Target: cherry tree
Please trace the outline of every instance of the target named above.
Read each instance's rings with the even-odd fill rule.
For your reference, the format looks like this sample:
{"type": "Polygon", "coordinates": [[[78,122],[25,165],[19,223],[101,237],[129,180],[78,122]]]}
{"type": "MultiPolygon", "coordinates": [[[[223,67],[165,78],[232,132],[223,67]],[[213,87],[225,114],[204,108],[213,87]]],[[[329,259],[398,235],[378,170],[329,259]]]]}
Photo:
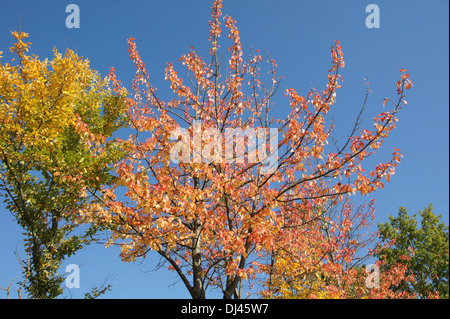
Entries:
{"type": "MultiPolygon", "coordinates": [[[[134,38],[128,39],[128,51],[136,69],[131,92],[127,100],[127,114],[135,133],[120,143],[128,155],[114,166],[119,181],[113,187],[103,189],[102,204],[96,203],[80,211],[81,215],[111,230],[111,243],[121,244],[121,259],[132,262],[154,250],[169,268],[175,271],[193,298],[204,298],[210,289],[219,289],[224,298],[240,297],[240,287],[244,280],[252,281],[271,264],[269,256],[279,249],[300,251],[317,230],[312,221],[299,241],[302,245],[285,245],[291,226],[304,231],[308,221],[326,220],[331,211],[322,208],[336,205],[349,195],[372,193],[394,174],[401,157],[396,148],[389,159],[368,170],[362,163],[377,151],[394,128],[400,108],[405,104],[404,93],[412,84],[404,68],[396,85],[397,97],[386,101],[394,106],[375,117],[372,129],[359,129],[359,115],[348,140],[332,149],[328,144],[336,127],[326,118],[336,101],[336,93],[342,82],[340,71],[345,66],[340,42],[336,41],[331,49],[331,64],[323,90],[312,89],[305,95],[301,95],[294,89],[286,89],[285,95],[292,110],[284,118],[278,119],[271,116],[272,98],[279,87],[280,79],[276,73],[277,63],[269,57],[269,81],[263,81],[260,71],[262,56],[257,52],[244,58],[240,34],[235,20],[222,13],[222,0],[213,3],[209,27],[210,55],[205,59],[199,56],[193,47],[178,60],[188,71],[187,80],[180,77],[174,64],[168,63],[164,74],[174,95],[171,99],[162,99],[151,82],[149,69],[141,58],[134,38]],[[219,55],[223,30],[227,30],[228,58],[225,64],[219,55]]],[[[117,94],[126,90],[112,68],[110,78],[117,94]]],[[[321,245],[338,248],[337,238],[330,236],[321,245]]],[[[316,257],[310,255],[310,264],[314,264],[316,257]]]]}

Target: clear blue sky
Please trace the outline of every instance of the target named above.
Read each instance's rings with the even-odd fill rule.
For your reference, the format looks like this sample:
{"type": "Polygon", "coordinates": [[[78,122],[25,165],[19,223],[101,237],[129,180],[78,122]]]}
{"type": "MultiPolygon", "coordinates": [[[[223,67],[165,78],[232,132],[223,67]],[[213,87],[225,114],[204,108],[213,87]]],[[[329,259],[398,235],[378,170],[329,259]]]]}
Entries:
{"type": "MultiPolygon", "coordinates": [[[[369,198],[376,197],[376,223],[386,221],[389,214],[396,214],[400,206],[405,206],[410,213],[415,213],[432,203],[435,213],[442,214],[447,225],[449,218],[449,19],[449,2],[445,0],[420,1],[414,0],[389,1],[385,0],[357,1],[353,0],[280,0],[224,0],[223,12],[236,19],[245,51],[252,45],[254,49],[267,50],[278,63],[278,74],[285,76],[274,106],[275,116],[280,117],[286,116],[289,106],[282,92],[290,86],[305,95],[312,85],[322,90],[331,61],[330,48],[335,40],[341,40],[347,67],[342,71],[344,78],[343,86],[338,92],[335,113],[335,121],[341,134],[348,132],[364,98],[364,78],[368,77],[373,91],[364,118],[363,127],[372,128],[372,118],[383,110],[381,106],[385,97],[395,97],[395,83],[399,77],[399,68],[407,68],[414,84],[413,89],[406,92],[408,105],[400,112],[397,128],[386,141],[373,163],[389,159],[393,148],[400,148],[404,157],[390,183],[369,198]],[[380,7],[380,29],[368,29],[365,24],[367,14],[365,8],[372,2],[380,7]]],[[[7,51],[12,42],[10,31],[17,30],[20,23],[21,30],[29,33],[33,52],[43,58],[51,58],[54,46],[63,52],[67,46],[91,61],[91,67],[106,76],[110,67],[115,66],[119,78],[129,88],[135,70],[128,56],[126,38],[135,37],[142,58],[150,70],[153,84],[160,89],[163,99],[169,91],[164,78],[165,62],[176,62],[192,45],[201,56],[208,55],[208,22],[212,1],[201,0],[147,1],[127,0],[90,1],[84,0],[60,1],[18,1],[0,0],[0,50],[4,52],[6,62],[10,56],[7,51]],[[72,2],[80,7],[80,29],[67,29],[65,23],[67,14],[64,9],[72,2]]],[[[129,264],[120,261],[117,249],[94,245],[87,248],[65,262],[62,271],[68,263],[79,264],[81,273],[81,289],[65,290],[65,297],[79,298],[94,285],[99,285],[107,278],[114,288],[106,296],[112,298],[189,298],[187,291],[174,273],[164,270],[149,272],[155,266],[156,260],[152,254],[141,263],[129,264]]],[[[6,287],[15,276],[20,276],[20,268],[13,252],[22,246],[21,230],[14,222],[9,212],[0,203],[0,287],[6,287]]],[[[177,64],[179,74],[185,74],[184,70],[177,64]]],[[[0,290],[0,299],[6,296],[0,290]]]]}

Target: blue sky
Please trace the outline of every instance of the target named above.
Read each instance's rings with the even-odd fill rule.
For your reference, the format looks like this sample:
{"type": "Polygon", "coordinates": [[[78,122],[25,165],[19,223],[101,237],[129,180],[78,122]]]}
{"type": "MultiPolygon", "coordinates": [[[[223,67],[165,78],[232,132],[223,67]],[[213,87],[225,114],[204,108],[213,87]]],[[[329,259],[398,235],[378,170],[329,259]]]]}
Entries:
{"type": "MultiPolygon", "coordinates": [[[[274,116],[285,117],[289,108],[288,101],[282,94],[290,86],[305,95],[312,86],[322,90],[331,63],[330,48],[336,39],[341,41],[346,63],[343,86],[338,92],[334,113],[339,134],[343,136],[349,131],[364,98],[364,78],[368,77],[372,91],[364,117],[363,127],[372,128],[372,117],[382,111],[383,98],[396,96],[395,82],[400,78],[399,68],[407,68],[415,86],[407,92],[408,105],[400,112],[397,127],[386,141],[372,164],[388,160],[394,148],[400,148],[404,157],[390,183],[367,199],[376,198],[376,223],[386,221],[389,214],[396,214],[400,206],[406,207],[410,213],[415,213],[432,203],[436,214],[442,214],[447,225],[449,220],[449,36],[449,2],[445,0],[422,1],[412,0],[331,1],[295,0],[224,0],[223,12],[235,18],[241,33],[241,40],[247,53],[250,46],[263,52],[268,51],[278,64],[278,74],[284,76],[279,92],[274,101],[274,116]],[[367,15],[366,6],[373,3],[380,7],[380,28],[367,28],[365,22],[367,15]]],[[[118,77],[130,88],[135,69],[128,55],[126,39],[134,36],[142,58],[151,72],[152,82],[159,90],[161,97],[170,97],[167,83],[164,79],[164,71],[167,62],[174,62],[180,74],[185,74],[184,68],[176,63],[181,55],[188,52],[192,45],[201,56],[208,55],[208,23],[212,1],[200,0],[148,1],[88,0],[56,1],[14,1],[0,0],[0,51],[4,51],[4,62],[12,56],[7,52],[12,43],[10,32],[18,29],[30,33],[32,52],[43,58],[51,58],[53,46],[63,51],[68,47],[91,61],[91,67],[106,76],[110,67],[115,66],[118,77]],[[68,29],[65,24],[67,14],[64,9],[72,2],[80,7],[80,29],[68,29]]],[[[152,254],[141,263],[128,264],[120,261],[117,249],[93,245],[66,261],[63,266],[74,263],[80,266],[81,289],[65,289],[65,297],[79,298],[94,285],[101,285],[107,278],[114,288],[106,297],[115,298],[190,298],[186,290],[173,273],[163,269],[151,272],[157,261],[152,254]]],[[[6,287],[16,275],[20,277],[20,268],[13,252],[22,246],[21,230],[14,222],[9,212],[0,203],[0,287],[6,287]]]]}

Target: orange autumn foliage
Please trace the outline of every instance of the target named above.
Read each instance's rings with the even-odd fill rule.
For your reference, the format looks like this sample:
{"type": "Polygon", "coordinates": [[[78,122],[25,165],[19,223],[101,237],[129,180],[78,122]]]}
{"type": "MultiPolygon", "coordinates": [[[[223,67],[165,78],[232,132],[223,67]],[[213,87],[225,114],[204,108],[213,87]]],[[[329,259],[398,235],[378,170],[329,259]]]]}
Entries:
{"type": "MultiPolygon", "coordinates": [[[[381,267],[385,262],[376,259],[375,264],[367,265],[374,256],[375,250],[371,250],[371,244],[375,243],[378,238],[377,233],[367,233],[375,217],[374,200],[367,205],[360,205],[357,209],[347,198],[340,208],[322,207],[314,217],[293,215],[291,220],[287,223],[284,232],[271,257],[271,261],[265,270],[269,275],[263,284],[264,288],[260,293],[263,298],[302,299],[345,299],[416,298],[415,294],[396,292],[392,289],[402,282],[413,282],[414,278],[406,273],[407,264],[395,264],[381,272],[381,267]],[[371,267],[375,268],[374,272],[368,271],[371,267]]],[[[409,256],[401,257],[406,261],[409,256]]]]}
{"type": "MultiPolygon", "coordinates": [[[[285,91],[291,110],[283,120],[271,117],[271,99],[278,89],[280,80],[276,75],[276,61],[268,59],[271,67],[269,86],[265,85],[260,75],[260,63],[263,58],[259,53],[244,60],[240,33],[235,20],[228,16],[222,17],[222,0],[216,0],[212,8],[209,40],[211,44],[208,59],[201,58],[193,48],[179,60],[188,70],[188,81],[180,77],[174,64],[168,63],[165,75],[174,96],[164,101],[151,83],[149,70],[141,58],[134,38],[128,39],[128,51],[136,69],[132,85],[132,94],[127,101],[128,109],[127,114],[135,133],[122,142],[122,148],[128,152],[126,159],[114,164],[119,181],[114,188],[104,189],[103,204],[97,204],[81,212],[93,221],[112,230],[111,242],[120,243],[122,260],[131,261],[155,251],[180,278],[193,298],[205,298],[208,289],[216,288],[223,293],[224,298],[240,297],[240,287],[244,280],[253,281],[258,273],[266,272],[273,252],[281,248],[290,254],[302,252],[304,246],[300,245],[320,231],[311,222],[311,229],[300,228],[298,245],[288,245],[289,233],[286,226],[291,221],[302,219],[304,224],[319,218],[326,220],[328,212],[316,208],[337,205],[346,196],[358,193],[364,195],[372,193],[393,175],[401,157],[399,150],[394,150],[390,159],[374,167],[367,174],[362,163],[379,149],[397,122],[396,116],[404,102],[404,89],[410,88],[410,80],[403,70],[393,108],[374,117],[374,128],[356,131],[356,124],[351,137],[341,147],[333,151],[327,146],[335,126],[327,124],[327,115],[336,101],[336,92],[341,86],[341,69],[345,66],[340,42],[336,41],[331,50],[331,64],[324,90],[313,89],[304,96],[291,89],[285,91]],[[195,161],[198,150],[187,136],[200,136],[200,151],[211,145],[211,136],[205,132],[217,132],[221,134],[228,129],[238,129],[243,131],[276,128],[278,132],[276,162],[269,173],[263,171],[264,164],[274,150],[270,134],[262,136],[266,143],[256,151],[257,163],[249,162],[251,149],[243,150],[245,162],[231,161],[220,154],[222,140],[214,150],[214,161],[195,161]],[[193,155],[193,160],[175,163],[171,155],[172,147],[180,142],[185,143],[193,155]],[[224,29],[228,31],[229,55],[226,66],[219,57],[219,42],[224,29]],[[197,132],[194,128],[196,123],[201,123],[201,131],[197,132]]],[[[124,88],[112,68],[110,78],[117,92],[123,92],[124,88]]],[[[311,266],[325,269],[326,263],[314,265],[320,256],[305,252],[311,266]]],[[[330,238],[320,244],[328,248],[337,246],[339,238],[330,238]]],[[[231,144],[237,153],[241,149],[231,140],[231,144]]],[[[341,291],[329,290],[337,297],[341,291]]]]}

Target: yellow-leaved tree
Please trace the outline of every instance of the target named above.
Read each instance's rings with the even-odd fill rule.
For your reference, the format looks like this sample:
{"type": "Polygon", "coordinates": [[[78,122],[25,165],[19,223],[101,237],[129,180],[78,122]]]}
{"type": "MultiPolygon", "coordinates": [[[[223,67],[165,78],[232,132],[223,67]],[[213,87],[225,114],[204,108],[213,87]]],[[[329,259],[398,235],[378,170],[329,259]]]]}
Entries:
{"type": "Polygon", "coordinates": [[[58,272],[61,262],[91,241],[96,231],[95,226],[80,232],[73,212],[94,198],[100,187],[113,181],[108,165],[123,154],[117,149],[113,140],[106,141],[115,130],[124,125],[123,103],[126,92],[114,93],[108,88],[108,79],[102,79],[98,73],[90,68],[89,61],[80,57],[69,49],[63,54],[54,49],[53,60],[42,60],[37,56],[28,54],[31,43],[26,41],[28,34],[23,32],[11,32],[16,42],[10,49],[15,56],[10,63],[0,63],[0,195],[4,196],[8,209],[25,232],[25,250],[27,258],[22,259],[23,281],[18,291],[21,298],[21,288],[26,289],[29,298],[54,298],[61,294],[63,278],[58,272]]]}

